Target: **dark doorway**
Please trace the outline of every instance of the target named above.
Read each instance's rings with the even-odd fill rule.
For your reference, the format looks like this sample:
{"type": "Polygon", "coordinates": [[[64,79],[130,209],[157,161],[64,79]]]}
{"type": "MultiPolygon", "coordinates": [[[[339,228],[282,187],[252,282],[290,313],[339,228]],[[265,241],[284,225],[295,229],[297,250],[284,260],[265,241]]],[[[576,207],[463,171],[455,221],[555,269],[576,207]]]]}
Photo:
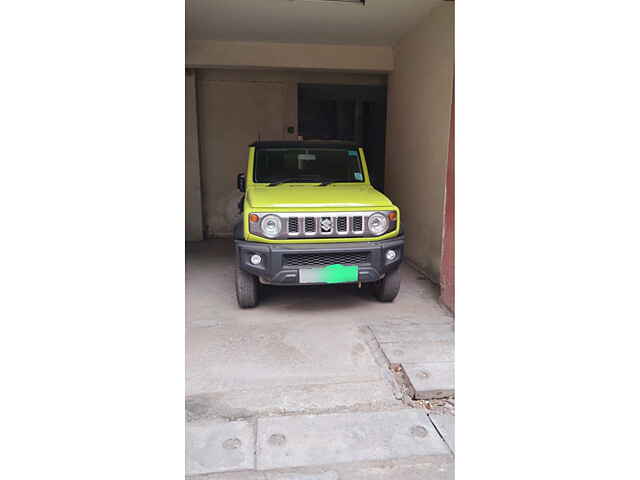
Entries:
{"type": "Polygon", "coordinates": [[[384,192],[386,107],[387,90],[385,86],[298,84],[298,133],[305,139],[339,140],[356,142],[364,147],[369,170],[375,188],[384,192]]]}

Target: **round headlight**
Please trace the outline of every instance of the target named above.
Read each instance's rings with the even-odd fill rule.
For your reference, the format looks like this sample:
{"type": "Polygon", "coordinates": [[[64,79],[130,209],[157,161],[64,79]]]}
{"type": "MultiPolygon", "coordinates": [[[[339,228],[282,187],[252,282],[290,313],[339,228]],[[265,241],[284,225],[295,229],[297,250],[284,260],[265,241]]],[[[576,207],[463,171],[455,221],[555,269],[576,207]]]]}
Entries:
{"type": "Polygon", "coordinates": [[[386,232],[388,228],[389,224],[386,216],[379,213],[375,213],[369,217],[368,222],[368,227],[370,232],[375,235],[380,235],[386,232]]]}
{"type": "Polygon", "coordinates": [[[280,235],[282,228],[282,223],[279,217],[272,215],[266,215],[261,222],[261,229],[265,236],[270,238],[274,238],[280,235]]]}

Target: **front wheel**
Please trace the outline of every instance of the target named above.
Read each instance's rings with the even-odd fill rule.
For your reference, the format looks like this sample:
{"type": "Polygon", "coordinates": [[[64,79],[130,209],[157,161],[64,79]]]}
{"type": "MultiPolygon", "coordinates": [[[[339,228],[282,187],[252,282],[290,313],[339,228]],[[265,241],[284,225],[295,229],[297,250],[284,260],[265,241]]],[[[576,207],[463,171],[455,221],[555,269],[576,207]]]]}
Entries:
{"type": "Polygon", "coordinates": [[[396,297],[399,292],[401,282],[400,267],[391,272],[387,273],[385,277],[376,284],[375,289],[375,294],[379,301],[384,302],[392,302],[396,297]]]}
{"type": "Polygon", "coordinates": [[[242,308],[254,308],[258,303],[258,282],[256,277],[240,269],[240,268],[236,263],[235,280],[236,293],[238,305],[242,308]]]}

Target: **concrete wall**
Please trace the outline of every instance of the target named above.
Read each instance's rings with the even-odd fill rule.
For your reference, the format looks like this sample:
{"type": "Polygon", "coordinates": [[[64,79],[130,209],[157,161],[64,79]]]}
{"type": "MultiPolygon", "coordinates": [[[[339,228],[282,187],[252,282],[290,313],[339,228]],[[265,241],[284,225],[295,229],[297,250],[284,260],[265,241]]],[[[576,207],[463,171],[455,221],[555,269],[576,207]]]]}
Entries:
{"type": "Polygon", "coordinates": [[[236,175],[246,169],[248,144],[258,139],[296,139],[298,122],[297,87],[299,83],[386,85],[386,75],[374,74],[356,74],[332,72],[203,69],[198,71],[197,88],[201,170],[203,190],[202,195],[205,230],[208,236],[230,236],[237,213],[237,206],[242,194],[236,189],[236,175]],[[288,127],[294,127],[293,133],[286,132],[288,127]]]}
{"type": "Polygon", "coordinates": [[[203,233],[201,199],[200,168],[196,100],[196,75],[194,70],[187,72],[185,79],[185,132],[186,136],[185,144],[185,241],[197,241],[203,239],[203,233]]]}
{"type": "Polygon", "coordinates": [[[401,209],[407,242],[405,251],[407,258],[426,273],[432,280],[437,282],[440,274],[445,176],[447,159],[453,82],[454,52],[454,9],[452,4],[435,7],[414,30],[405,35],[394,48],[394,71],[389,75],[385,190],[401,209]]]}
{"type": "Polygon", "coordinates": [[[387,72],[393,70],[393,53],[391,47],[384,46],[334,45],[255,42],[238,42],[207,40],[191,40],[186,42],[186,66],[191,67],[262,68],[306,69],[341,70],[371,72],[387,72]]]}

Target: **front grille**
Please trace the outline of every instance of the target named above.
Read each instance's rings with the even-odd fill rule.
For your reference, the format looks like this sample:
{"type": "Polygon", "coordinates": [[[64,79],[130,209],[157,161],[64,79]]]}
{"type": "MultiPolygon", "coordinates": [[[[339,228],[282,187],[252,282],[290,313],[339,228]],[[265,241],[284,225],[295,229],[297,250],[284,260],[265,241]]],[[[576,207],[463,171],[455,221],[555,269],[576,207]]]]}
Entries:
{"type": "Polygon", "coordinates": [[[343,216],[339,217],[337,217],[337,231],[341,233],[343,233],[347,232],[348,228],[347,221],[347,217],[343,216]]]}
{"type": "Polygon", "coordinates": [[[305,217],[304,222],[304,227],[305,233],[314,233],[315,231],[315,220],[317,220],[313,217],[305,217]]]}
{"type": "Polygon", "coordinates": [[[288,232],[291,233],[299,233],[298,225],[299,225],[297,217],[290,217],[288,220],[288,232]]]}
{"type": "MultiPolygon", "coordinates": [[[[372,236],[367,227],[368,218],[374,212],[307,212],[285,213],[277,213],[283,220],[284,231],[280,238],[302,239],[325,238],[350,238],[372,236]]],[[[255,233],[261,234],[259,228],[254,225],[255,233]]],[[[390,226],[390,230],[396,227],[393,221],[390,226]]]]}
{"type": "Polygon", "coordinates": [[[347,265],[352,265],[365,263],[369,263],[369,252],[339,252],[335,253],[296,254],[284,254],[283,266],[291,267],[296,266],[317,266],[338,264],[347,265]]]}

